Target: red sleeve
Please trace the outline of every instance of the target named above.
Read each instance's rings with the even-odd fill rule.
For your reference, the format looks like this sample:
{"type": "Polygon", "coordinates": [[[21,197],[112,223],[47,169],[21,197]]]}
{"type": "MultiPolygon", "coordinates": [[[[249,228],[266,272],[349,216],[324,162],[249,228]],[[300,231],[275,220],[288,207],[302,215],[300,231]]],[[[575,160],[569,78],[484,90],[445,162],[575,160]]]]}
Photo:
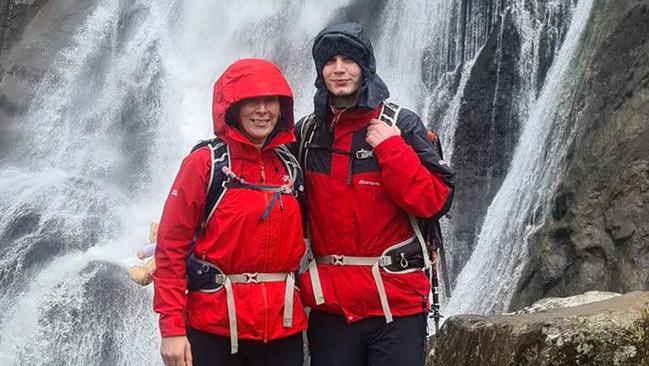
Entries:
{"type": "Polygon", "coordinates": [[[393,136],[383,141],[373,149],[375,156],[378,161],[384,186],[389,196],[395,203],[409,214],[419,217],[429,217],[438,213],[444,205],[449,193],[449,189],[439,175],[432,173],[423,166],[414,150],[405,142],[401,136],[393,136]]]}
{"type": "Polygon", "coordinates": [[[192,240],[203,210],[209,176],[209,151],[201,148],[184,159],[165,203],[159,227],[155,252],[156,268],[154,275],[154,296],[153,303],[154,311],[160,314],[159,324],[162,337],[185,335],[186,276],[186,260],[192,240]]]}

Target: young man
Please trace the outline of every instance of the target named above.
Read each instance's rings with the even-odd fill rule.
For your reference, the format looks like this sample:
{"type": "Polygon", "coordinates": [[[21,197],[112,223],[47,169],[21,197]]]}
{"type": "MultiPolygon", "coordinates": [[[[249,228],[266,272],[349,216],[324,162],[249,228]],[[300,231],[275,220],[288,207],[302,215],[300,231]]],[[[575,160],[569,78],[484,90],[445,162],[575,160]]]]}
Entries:
{"type": "MultiPolygon", "coordinates": [[[[429,305],[430,284],[425,272],[428,254],[412,224],[416,217],[425,218],[434,216],[446,207],[452,195],[452,186],[448,180],[452,174],[438,156],[422,122],[412,110],[400,109],[393,126],[378,119],[389,95],[387,87],[376,73],[372,45],[358,24],[348,23],[327,27],[316,36],[312,50],[317,72],[314,113],[301,121],[296,128],[306,178],[305,201],[310,241],[314,258],[300,280],[304,304],[311,307],[308,332],[312,366],[331,365],[344,366],[423,365],[426,328],[426,315],[429,305]]],[[[393,106],[383,114],[395,117],[393,106]]]]}

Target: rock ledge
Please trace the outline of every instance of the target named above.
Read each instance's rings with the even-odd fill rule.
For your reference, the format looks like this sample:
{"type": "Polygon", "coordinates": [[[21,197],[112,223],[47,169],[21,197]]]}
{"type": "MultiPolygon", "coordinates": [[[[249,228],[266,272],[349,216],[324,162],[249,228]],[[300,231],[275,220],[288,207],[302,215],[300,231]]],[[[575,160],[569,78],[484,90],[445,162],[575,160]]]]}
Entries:
{"type": "Polygon", "coordinates": [[[538,303],[531,307],[539,309],[530,313],[495,316],[460,315],[451,317],[444,323],[430,356],[428,365],[495,365],[519,366],[526,365],[649,365],[649,292],[636,291],[620,296],[613,296],[605,300],[572,306],[579,299],[597,298],[596,294],[589,293],[570,298],[546,300],[540,303],[553,303],[553,306],[543,307],[538,303]],[[555,308],[563,301],[568,307],[555,308]]]}

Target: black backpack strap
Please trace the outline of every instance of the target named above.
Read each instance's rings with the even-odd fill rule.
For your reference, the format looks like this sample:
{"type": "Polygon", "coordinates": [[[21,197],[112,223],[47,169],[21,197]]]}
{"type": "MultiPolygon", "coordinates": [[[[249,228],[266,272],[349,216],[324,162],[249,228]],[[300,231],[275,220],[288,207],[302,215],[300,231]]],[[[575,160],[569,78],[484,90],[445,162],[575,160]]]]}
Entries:
{"type": "Polygon", "coordinates": [[[202,229],[204,229],[212,216],[218,204],[223,197],[227,189],[224,184],[228,179],[221,169],[225,167],[231,168],[231,158],[229,146],[225,142],[219,141],[214,144],[209,145],[211,156],[211,161],[210,178],[207,189],[205,207],[201,222],[202,229]]]}
{"type": "Polygon", "coordinates": [[[306,159],[309,147],[306,144],[310,144],[314,136],[316,128],[315,114],[310,114],[302,119],[302,121],[298,122],[301,126],[298,138],[299,142],[298,153],[297,159],[301,167],[305,167],[306,159]]]}
{"type": "MultiPolygon", "coordinates": [[[[414,232],[417,237],[422,244],[422,251],[428,259],[427,246],[431,248],[431,250],[439,253],[445,292],[447,297],[451,297],[451,288],[446,265],[445,251],[439,219],[449,210],[452,200],[448,200],[446,205],[439,214],[431,218],[419,218],[409,215],[409,219],[414,232]]],[[[388,101],[384,101],[380,112],[379,119],[390,125],[396,125],[401,107],[394,103],[388,101]]],[[[428,131],[430,140],[440,159],[443,159],[441,144],[436,134],[432,131],[428,131]]],[[[436,282],[436,273],[430,275],[435,277],[436,282]]],[[[428,261],[429,268],[432,264],[428,261]]]]}
{"type": "Polygon", "coordinates": [[[207,147],[210,151],[210,168],[209,179],[206,191],[206,198],[203,212],[199,221],[198,226],[188,253],[192,254],[198,237],[202,234],[206,227],[218,204],[224,195],[227,189],[224,184],[230,179],[223,173],[222,168],[231,166],[230,151],[228,145],[224,142],[216,138],[211,140],[201,141],[192,148],[192,152],[204,147],[207,147]]]}
{"type": "MultiPolygon", "coordinates": [[[[420,243],[423,256],[424,264],[423,269],[425,270],[430,268],[432,264],[430,258],[427,247],[427,242],[424,236],[423,231],[418,219],[412,215],[408,215],[413,232],[420,243]]],[[[401,107],[393,103],[386,100],[383,103],[378,119],[386,123],[391,126],[395,126],[396,124],[401,107]]]]}
{"type": "Polygon", "coordinates": [[[399,113],[401,111],[401,107],[394,103],[387,101],[383,102],[379,116],[378,120],[379,119],[385,122],[392,127],[396,125],[399,113]]]}

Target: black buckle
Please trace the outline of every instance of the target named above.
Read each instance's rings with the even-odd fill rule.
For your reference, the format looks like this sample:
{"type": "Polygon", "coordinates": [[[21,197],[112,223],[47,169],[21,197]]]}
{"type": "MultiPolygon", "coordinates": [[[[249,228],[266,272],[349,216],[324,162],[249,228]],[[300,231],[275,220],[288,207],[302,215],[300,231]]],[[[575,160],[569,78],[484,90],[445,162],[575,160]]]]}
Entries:
{"type": "Polygon", "coordinates": [[[361,149],[357,151],[356,151],[355,155],[356,159],[357,159],[361,160],[370,158],[373,156],[373,152],[370,150],[361,149]]]}

